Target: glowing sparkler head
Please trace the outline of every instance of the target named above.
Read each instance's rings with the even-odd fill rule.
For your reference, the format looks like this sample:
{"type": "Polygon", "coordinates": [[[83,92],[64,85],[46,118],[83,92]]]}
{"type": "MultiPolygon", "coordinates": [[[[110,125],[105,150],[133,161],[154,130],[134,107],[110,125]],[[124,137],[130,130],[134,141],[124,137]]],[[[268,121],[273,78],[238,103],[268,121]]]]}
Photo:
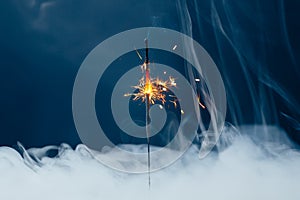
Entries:
{"type": "Polygon", "coordinates": [[[172,99],[169,101],[174,104],[175,108],[177,104],[177,100],[176,96],[171,95],[167,95],[167,94],[170,90],[171,87],[176,87],[176,83],[174,78],[173,77],[169,77],[169,79],[165,81],[162,80],[157,77],[158,78],[152,79],[150,75],[141,78],[138,85],[132,86],[132,87],[137,90],[133,93],[128,93],[123,96],[133,96],[133,100],[142,100],[142,102],[145,102],[148,97],[149,99],[149,103],[154,105],[155,101],[159,101],[163,104],[167,103],[166,102],[166,98],[167,96],[172,99]]]}
{"type": "MultiPolygon", "coordinates": [[[[176,87],[177,85],[175,80],[176,79],[170,76],[167,81],[166,79],[165,81],[158,78],[152,79],[149,74],[149,76],[146,75],[139,80],[139,84],[131,87],[137,90],[133,93],[128,93],[123,96],[133,96],[133,101],[140,100],[144,103],[148,97],[149,99],[149,103],[151,104],[155,104],[155,100],[160,102],[164,105],[167,101],[167,96],[168,98],[168,102],[172,103],[175,108],[178,106],[178,100],[175,95],[169,94],[167,93],[170,92],[172,87],[176,87]]],[[[201,107],[202,109],[206,109],[205,105],[201,103],[200,98],[200,94],[197,99],[198,103],[201,107]]]]}
{"type": "Polygon", "coordinates": [[[144,88],[144,92],[147,96],[147,94],[150,95],[153,93],[152,84],[150,81],[147,81],[145,84],[144,88]]]}
{"type": "MultiPolygon", "coordinates": [[[[173,104],[176,109],[178,103],[178,99],[173,95],[167,93],[170,92],[170,88],[178,86],[177,85],[174,77],[169,76],[168,80],[165,81],[158,78],[152,79],[150,76],[150,64],[148,56],[148,45],[147,40],[145,40],[146,46],[146,51],[145,60],[141,67],[142,71],[146,74],[139,80],[139,84],[135,86],[131,86],[135,89],[136,89],[134,93],[128,93],[123,96],[133,96],[133,100],[142,100],[144,103],[147,99],[149,104],[155,104],[155,101],[159,101],[163,104],[165,104],[167,100],[165,99],[169,96],[168,101],[173,104]]],[[[199,96],[198,101],[199,104],[204,110],[205,106],[200,102],[200,98],[199,96]]],[[[200,79],[195,79],[196,83],[200,81],[200,79]]],[[[140,59],[141,57],[137,50],[136,51],[140,59]]],[[[177,45],[175,45],[173,49],[174,50],[176,49],[177,45]]],[[[164,75],[168,74],[164,71],[164,75]]]]}

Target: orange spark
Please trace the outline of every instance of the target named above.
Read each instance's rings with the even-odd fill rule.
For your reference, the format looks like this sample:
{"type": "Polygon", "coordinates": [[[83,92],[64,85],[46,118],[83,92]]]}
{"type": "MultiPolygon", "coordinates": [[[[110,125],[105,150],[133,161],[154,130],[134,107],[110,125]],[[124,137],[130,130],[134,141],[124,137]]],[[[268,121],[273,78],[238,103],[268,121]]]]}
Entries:
{"type": "Polygon", "coordinates": [[[201,103],[200,98],[200,96],[198,96],[198,100],[197,98],[198,102],[198,103],[203,109],[207,108],[201,103]]]}
{"type": "Polygon", "coordinates": [[[149,96],[150,104],[155,104],[155,101],[159,101],[163,104],[167,103],[166,102],[166,98],[167,96],[173,99],[169,100],[176,108],[177,104],[177,100],[175,96],[166,94],[170,89],[172,87],[176,87],[176,83],[174,78],[173,77],[169,77],[169,79],[165,81],[158,78],[153,79],[150,77],[149,70],[148,70],[144,68],[147,65],[143,64],[143,68],[142,69],[146,70],[145,76],[140,79],[138,85],[132,86],[133,88],[137,90],[136,92],[132,93],[128,93],[123,96],[133,96],[133,100],[142,100],[142,102],[146,102],[147,95],[149,96]]]}

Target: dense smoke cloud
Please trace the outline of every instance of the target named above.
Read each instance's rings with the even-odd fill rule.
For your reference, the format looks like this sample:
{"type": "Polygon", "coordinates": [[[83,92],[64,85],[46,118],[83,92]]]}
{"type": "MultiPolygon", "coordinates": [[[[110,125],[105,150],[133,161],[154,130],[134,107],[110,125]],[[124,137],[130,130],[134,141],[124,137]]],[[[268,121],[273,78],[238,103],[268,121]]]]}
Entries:
{"type": "MultiPolygon", "coordinates": [[[[41,149],[29,149],[23,153],[24,159],[12,148],[0,147],[0,189],[0,194],[3,199],[29,199],[33,200],[44,199],[104,199],[212,199],[299,199],[300,195],[298,188],[300,177],[299,173],[300,161],[300,152],[293,149],[293,145],[279,128],[273,127],[248,126],[238,129],[228,128],[221,139],[219,146],[219,153],[213,152],[203,160],[198,159],[196,146],[192,146],[184,156],[170,167],[151,174],[152,181],[151,190],[148,189],[147,174],[137,174],[139,175],[121,173],[104,166],[93,157],[85,146],[79,145],[74,151],[67,145],[56,147],[52,146],[41,149]],[[47,152],[58,149],[58,155],[53,158],[47,157],[47,152]],[[274,133],[274,137],[266,137],[265,132],[274,133]],[[261,138],[256,140],[253,138],[261,138]]],[[[131,146],[133,150],[143,150],[144,146],[131,146]]],[[[122,158],[129,163],[131,158],[122,158]]]]}

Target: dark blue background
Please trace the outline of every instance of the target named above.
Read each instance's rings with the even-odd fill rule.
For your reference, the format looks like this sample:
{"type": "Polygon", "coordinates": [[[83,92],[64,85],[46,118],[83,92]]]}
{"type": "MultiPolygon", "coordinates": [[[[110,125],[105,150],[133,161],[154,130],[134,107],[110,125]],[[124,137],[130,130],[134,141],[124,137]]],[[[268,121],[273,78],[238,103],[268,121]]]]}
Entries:
{"type": "Polygon", "coordinates": [[[256,0],[236,1],[188,1],[187,6],[191,22],[185,16],[181,1],[167,0],[163,1],[139,0],[119,1],[115,0],[105,1],[93,0],[89,1],[75,0],[53,1],[33,0],[9,0],[0,2],[0,127],[0,145],[15,145],[18,140],[26,147],[41,146],[65,142],[73,146],[80,143],[72,118],[72,89],[74,80],[81,63],[90,51],[102,41],[111,36],[122,31],[138,27],[157,26],[174,29],[193,36],[209,53],[217,64],[224,78],[228,95],[229,112],[227,120],[235,124],[246,124],[263,123],[279,125],[285,128],[295,141],[299,141],[299,123],[300,115],[298,106],[300,101],[299,87],[300,23],[300,1],[294,0],[274,0],[260,1],[256,0]],[[220,18],[222,27],[226,34],[216,25],[220,18]],[[283,117],[282,113],[286,113],[289,117],[283,117]],[[254,102],[253,96],[258,97],[254,102]],[[192,27],[189,33],[188,27],[192,27]],[[264,113],[263,117],[258,113],[264,113]]]}

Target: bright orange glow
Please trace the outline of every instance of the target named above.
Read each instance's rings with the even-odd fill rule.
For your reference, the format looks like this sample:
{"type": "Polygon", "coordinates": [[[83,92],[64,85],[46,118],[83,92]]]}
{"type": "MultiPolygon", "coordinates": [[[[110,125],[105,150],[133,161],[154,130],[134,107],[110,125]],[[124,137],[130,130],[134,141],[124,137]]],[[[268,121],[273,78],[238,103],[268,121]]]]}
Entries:
{"type": "Polygon", "coordinates": [[[146,100],[148,95],[149,97],[149,103],[151,104],[155,104],[155,101],[159,101],[163,104],[167,103],[166,102],[166,98],[167,96],[173,99],[169,100],[176,108],[177,104],[177,100],[175,96],[166,94],[170,89],[172,87],[176,87],[176,83],[174,78],[173,77],[169,77],[169,79],[165,81],[158,78],[152,79],[150,76],[149,69],[147,68],[148,66],[144,63],[142,66],[142,70],[146,72],[144,77],[143,77],[139,80],[139,84],[135,86],[131,86],[135,89],[137,89],[137,93],[128,93],[123,96],[134,96],[133,100],[137,100],[141,99],[144,103],[146,100]]]}
{"type": "MultiPolygon", "coordinates": [[[[155,104],[155,101],[160,101],[163,105],[166,103],[166,99],[167,95],[169,98],[168,102],[172,103],[175,108],[176,108],[178,103],[178,98],[177,100],[176,96],[169,94],[168,96],[167,94],[170,90],[171,87],[176,87],[177,85],[174,77],[169,76],[168,80],[165,81],[158,78],[152,79],[150,76],[150,72],[149,65],[150,64],[145,62],[141,65],[141,69],[144,73],[145,71],[145,76],[144,76],[139,80],[139,84],[132,87],[138,91],[134,93],[128,93],[123,96],[129,97],[127,96],[133,96],[134,101],[138,100],[142,100],[142,102],[145,102],[148,97],[149,103],[150,104],[155,104]]],[[[200,96],[198,96],[198,103],[203,109],[207,108],[202,104],[200,100],[200,96]]],[[[135,48],[137,55],[138,55],[141,60],[142,58],[138,51],[135,48]]],[[[201,80],[197,78],[196,77],[195,81],[198,82],[201,80]]],[[[173,48],[173,50],[175,50],[177,46],[176,44],[173,48]]],[[[165,76],[167,73],[165,70],[163,73],[165,76]]],[[[181,110],[181,113],[184,114],[184,110],[181,110]]],[[[159,108],[162,108],[161,104],[159,108]]]]}
{"type": "Polygon", "coordinates": [[[146,81],[144,89],[144,93],[147,94],[151,95],[153,92],[152,85],[150,81],[146,81]]]}

